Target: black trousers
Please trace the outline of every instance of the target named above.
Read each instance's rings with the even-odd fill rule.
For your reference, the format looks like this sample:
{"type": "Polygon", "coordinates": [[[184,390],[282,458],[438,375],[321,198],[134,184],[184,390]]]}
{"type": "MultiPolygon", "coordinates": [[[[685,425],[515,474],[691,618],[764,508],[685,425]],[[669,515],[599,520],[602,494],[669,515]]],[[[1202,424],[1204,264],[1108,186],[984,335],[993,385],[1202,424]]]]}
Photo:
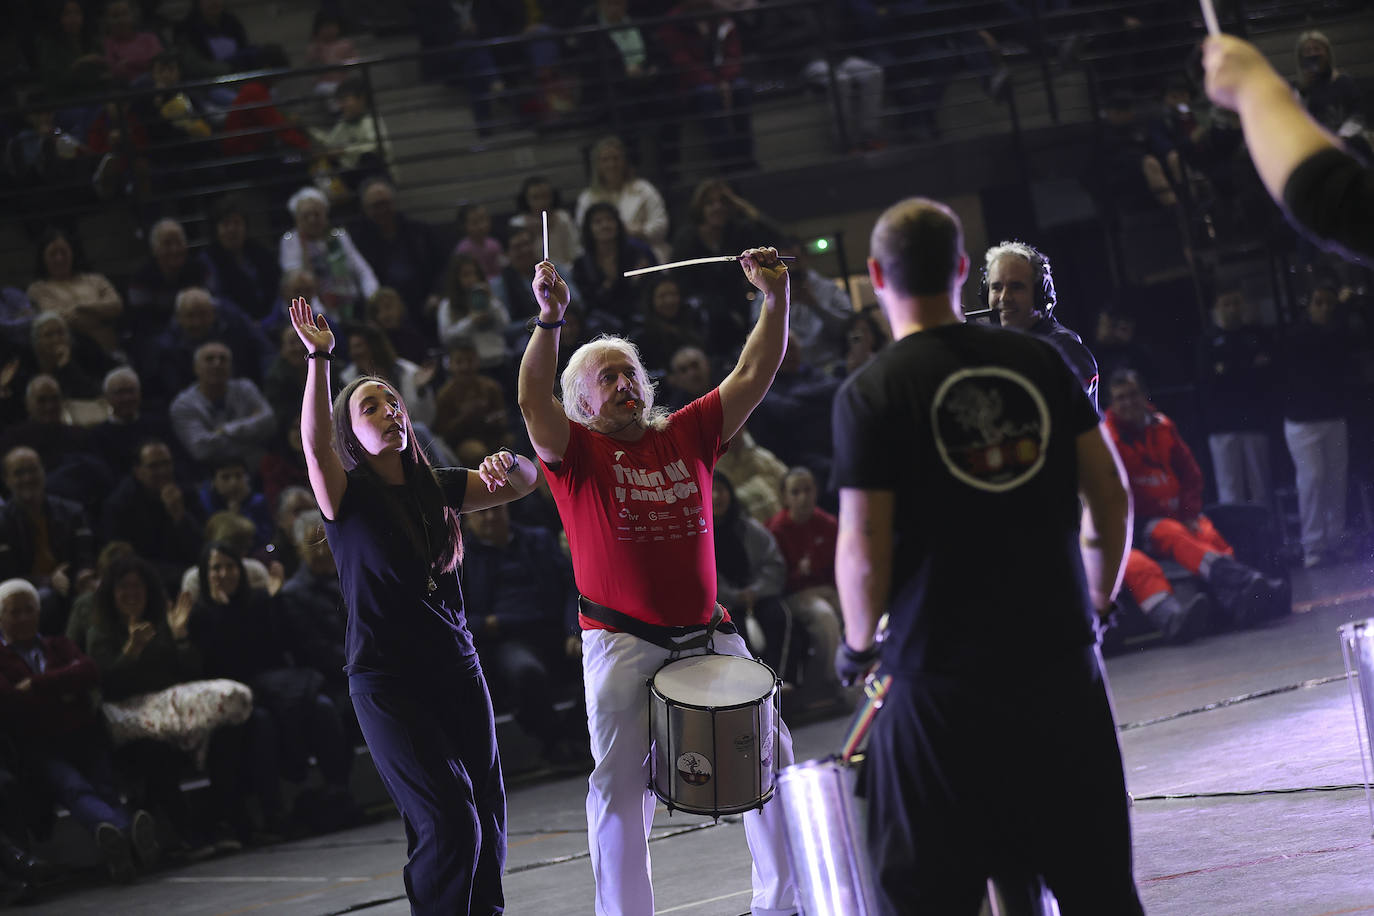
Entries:
{"type": "Polygon", "coordinates": [[[391,690],[353,693],[352,699],[361,729],[377,769],[404,821],[409,859],[404,871],[404,881],[413,914],[494,916],[505,912],[501,879],[506,853],[506,808],[491,703],[480,665],[472,658],[472,667],[452,670],[423,682],[407,680],[391,690]]]}
{"type": "Polygon", "coordinates": [[[999,677],[991,664],[980,675],[898,676],[872,729],[865,775],[870,812],[868,841],[883,914],[978,914],[988,876],[1040,875],[1057,898],[1063,916],[1110,913],[1125,916],[1143,913],[1134,882],[1128,807],[1119,745],[1096,658],[1089,654],[1044,662],[1019,677],[999,677]]]}

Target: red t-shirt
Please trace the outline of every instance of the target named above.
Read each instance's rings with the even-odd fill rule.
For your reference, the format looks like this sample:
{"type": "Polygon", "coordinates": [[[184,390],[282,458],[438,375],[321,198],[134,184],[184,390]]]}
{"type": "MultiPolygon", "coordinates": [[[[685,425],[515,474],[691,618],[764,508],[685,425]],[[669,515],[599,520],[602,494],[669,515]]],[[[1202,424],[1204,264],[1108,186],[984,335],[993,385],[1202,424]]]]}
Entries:
{"type": "Polygon", "coordinates": [[[787,569],[786,594],[792,594],[811,587],[835,585],[834,566],[838,526],[836,517],[817,507],[805,523],[794,523],[786,509],[781,510],[770,519],[767,526],[775,537],[786,562],[787,569]]]}
{"type": "MultiPolygon", "coordinates": [[[[665,626],[687,626],[708,624],[717,598],[711,495],[712,471],[722,449],[722,411],[719,393],[715,389],[671,415],[666,431],[648,430],[637,443],[622,442],[571,422],[568,446],[556,470],[543,465],[567,535],[578,589],[588,599],[650,623],[665,626]]],[[[607,628],[582,616],[580,623],[586,629],[607,628]]]]}

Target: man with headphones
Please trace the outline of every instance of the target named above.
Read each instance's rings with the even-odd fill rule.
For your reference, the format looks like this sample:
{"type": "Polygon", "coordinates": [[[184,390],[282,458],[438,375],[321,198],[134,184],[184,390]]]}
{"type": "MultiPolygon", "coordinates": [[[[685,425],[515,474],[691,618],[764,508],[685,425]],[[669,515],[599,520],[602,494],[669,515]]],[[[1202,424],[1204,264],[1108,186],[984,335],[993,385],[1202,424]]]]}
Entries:
{"type": "Polygon", "coordinates": [[[1019,241],[1005,241],[986,251],[980,296],[1000,324],[1045,338],[1058,349],[1077,377],[1096,408],[1097,404],[1098,371],[1097,362],[1078,334],[1058,322],[1053,315],[1057,300],[1049,259],[1034,247],[1019,241]]]}

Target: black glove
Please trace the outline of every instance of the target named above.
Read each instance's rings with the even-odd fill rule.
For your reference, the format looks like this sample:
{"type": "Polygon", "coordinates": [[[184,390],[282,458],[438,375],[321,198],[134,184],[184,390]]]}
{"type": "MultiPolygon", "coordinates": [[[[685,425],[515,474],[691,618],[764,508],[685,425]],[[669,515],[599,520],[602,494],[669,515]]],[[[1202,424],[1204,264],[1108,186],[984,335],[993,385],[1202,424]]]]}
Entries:
{"type": "Polygon", "coordinates": [[[862,680],[874,666],[879,656],[879,647],[877,643],[862,651],[853,650],[842,640],[836,650],[835,669],[840,681],[847,688],[862,680]]]}

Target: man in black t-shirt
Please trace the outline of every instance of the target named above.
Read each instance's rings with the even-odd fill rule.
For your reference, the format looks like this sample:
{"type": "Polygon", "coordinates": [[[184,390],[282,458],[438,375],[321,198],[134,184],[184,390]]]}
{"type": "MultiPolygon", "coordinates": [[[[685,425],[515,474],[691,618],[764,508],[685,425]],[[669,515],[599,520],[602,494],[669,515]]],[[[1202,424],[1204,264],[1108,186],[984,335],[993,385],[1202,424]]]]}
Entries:
{"type": "Polygon", "coordinates": [[[871,237],[870,277],[896,341],[846,382],[836,399],[834,484],[841,493],[836,575],[847,629],[836,667],[850,680],[877,659],[894,681],[871,733],[868,758],[869,838],[884,913],[976,913],[989,874],[1032,874],[1042,877],[1066,913],[1142,913],[1131,870],[1130,828],[1120,753],[1094,640],[1094,622],[1110,610],[1129,543],[1130,501],[1115,455],[1090,402],[1055,348],[1036,337],[962,322],[957,291],[969,274],[959,221],[946,206],[911,198],[885,211],[871,237]],[[1009,749],[1020,751],[1018,769],[1037,790],[1011,799],[988,792],[1009,749]],[[886,610],[891,620],[880,652],[873,642],[876,620],[886,610]],[[1004,545],[990,570],[984,543],[1004,545]]]}

